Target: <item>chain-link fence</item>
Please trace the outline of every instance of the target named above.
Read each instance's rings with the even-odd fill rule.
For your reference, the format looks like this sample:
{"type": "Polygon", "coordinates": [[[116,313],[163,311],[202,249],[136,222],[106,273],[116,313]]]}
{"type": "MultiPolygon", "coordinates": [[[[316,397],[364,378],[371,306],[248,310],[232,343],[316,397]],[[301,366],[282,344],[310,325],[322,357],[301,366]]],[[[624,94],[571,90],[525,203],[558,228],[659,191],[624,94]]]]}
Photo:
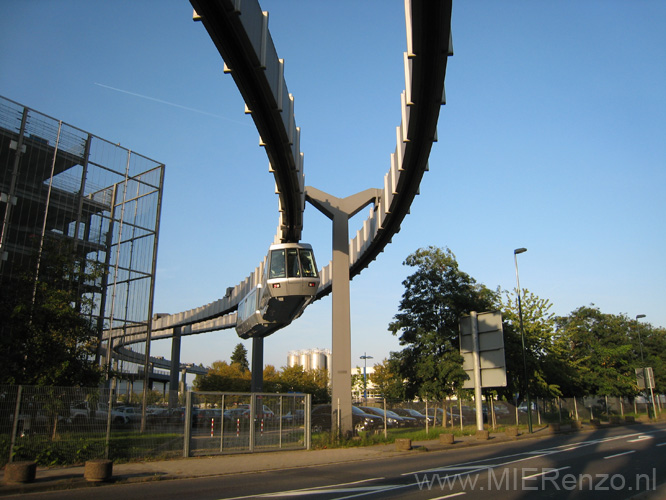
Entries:
{"type": "MultiPolygon", "coordinates": [[[[663,396],[655,397],[654,405],[643,397],[629,398],[598,396],[571,398],[555,398],[551,399],[535,398],[530,401],[532,422],[536,425],[545,425],[551,423],[567,424],[576,421],[586,421],[595,420],[613,422],[623,419],[640,418],[652,418],[662,412],[663,396]]],[[[443,401],[415,402],[386,402],[386,408],[404,419],[409,423],[395,419],[394,426],[425,426],[427,414],[429,425],[463,429],[466,426],[476,426],[476,409],[474,400],[448,399],[443,401]]],[[[525,402],[518,404],[505,401],[499,401],[488,398],[482,402],[483,421],[490,429],[502,427],[528,424],[528,406],[525,402]]],[[[372,407],[384,410],[384,402],[379,400],[370,400],[365,406],[363,400],[356,403],[362,407],[372,407]]]]}
{"type": "MultiPolygon", "coordinates": [[[[107,458],[117,461],[151,458],[158,459],[228,453],[242,453],[270,450],[310,449],[312,429],[325,432],[331,428],[331,406],[322,404],[312,410],[309,394],[269,394],[194,392],[183,394],[150,392],[146,409],[136,403],[141,398],[129,398],[110,389],[58,387],[0,386],[0,466],[12,461],[33,460],[42,465],[59,465],[81,463],[94,458],[107,458]]],[[[530,402],[533,425],[596,420],[613,423],[634,418],[648,419],[663,412],[664,396],[656,396],[654,403],[641,397],[630,398],[591,397],[544,399],[536,398],[530,402]]],[[[396,413],[383,413],[384,401],[373,400],[356,402],[362,412],[354,414],[366,430],[380,430],[387,422],[387,427],[423,427],[427,425],[454,428],[476,425],[476,409],[473,400],[448,400],[433,402],[386,402],[386,409],[396,413]]],[[[528,406],[524,403],[518,405],[490,399],[483,400],[483,420],[488,429],[528,424],[528,406]]]]}
{"type": "Polygon", "coordinates": [[[310,445],[310,397],[304,394],[282,394],[195,393],[151,395],[157,402],[144,408],[137,404],[123,404],[124,397],[109,389],[89,388],[15,386],[0,386],[0,466],[12,461],[33,460],[42,465],[60,465],[80,463],[97,458],[107,458],[118,461],[152,458],[168,458],[207,454],[289,449],[308,449],[310,445]]]}

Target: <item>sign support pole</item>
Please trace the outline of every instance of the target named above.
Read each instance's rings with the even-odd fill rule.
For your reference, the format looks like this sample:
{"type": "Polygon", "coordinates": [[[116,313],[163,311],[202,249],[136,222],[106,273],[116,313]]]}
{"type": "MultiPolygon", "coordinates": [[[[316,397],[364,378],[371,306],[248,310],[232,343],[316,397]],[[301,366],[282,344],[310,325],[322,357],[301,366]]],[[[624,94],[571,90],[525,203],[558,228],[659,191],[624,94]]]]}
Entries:
{"type": "Polygon", "coordinates": [[[476,418],[477,430],[482,431],[484,430],[483,425],[482,402],[481,377],[480,359],[479,350],[479,338],[477,316],[477,311],[471,311],[470,314],[471,320],[472,342],[473,347],[472,352],[473,359],[475,406],[476,408],[476,418]]]}

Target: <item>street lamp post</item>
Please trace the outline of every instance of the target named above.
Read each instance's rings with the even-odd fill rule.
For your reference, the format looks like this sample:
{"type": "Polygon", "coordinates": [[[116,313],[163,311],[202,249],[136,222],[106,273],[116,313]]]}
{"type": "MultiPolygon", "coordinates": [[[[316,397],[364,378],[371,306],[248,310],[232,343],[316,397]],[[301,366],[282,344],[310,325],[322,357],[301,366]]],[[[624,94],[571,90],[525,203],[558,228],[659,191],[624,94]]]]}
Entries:
{"type": "Polygon", "coordinates": [[[531,409],[531,404],[528,387],[528,374],[526,356],[525,338],[524,334],[522,310],[521,297],[521,290],[519,281],[519,277],[517,259],[517,255],[526,252],[527,248],[519,248],[514,250],[514,256],[517,285],[517,290],[519,313],[519,321],[522,345],[522,351],[524,374],[524,390],[527,402],[528,429],[531,434],[533,431],[531,409]]]}
{"type": "Polygon", "coordinates": [[[652,405],[653,411],[653,415],[656,419],[656,406],[655,406],[653,390],[649,380],[646,376],[646,369],[644,359],[642,341],[640,330],[638,327],[638,320],[647,316],[644,314],[640,314],[635,316],[637,327],[636,329],[639,337],[639,343],[641,359],[641,367],[643,375],[643,379],[646,389],[650,388],[650,397],[652,405]]]}
{"type": "Polygon", "coordinates": [[[363,373],[364,387],[364,404],[367,404],[367,372],[366,374],[367,367],[367,359],[373,359],[373,357],[367,355],[364,351],[364,355],[359,358],[364,360],[364,369],[363,373]]]}
{"type": "MultiPolygon", "coordinates": [[[[638,327],[637,330],[639,338],[639,342],[641,359],[641,366],[644,371],[644,359],[643,352],[641,335],[640,330],[638,327]]],[[[642,318],[645,318],[647,316],[644,314],[638,314],[640,315],[636,315],[635,320],[636,318],[636,322],[638,325],[638,320],[642,318]]]]}

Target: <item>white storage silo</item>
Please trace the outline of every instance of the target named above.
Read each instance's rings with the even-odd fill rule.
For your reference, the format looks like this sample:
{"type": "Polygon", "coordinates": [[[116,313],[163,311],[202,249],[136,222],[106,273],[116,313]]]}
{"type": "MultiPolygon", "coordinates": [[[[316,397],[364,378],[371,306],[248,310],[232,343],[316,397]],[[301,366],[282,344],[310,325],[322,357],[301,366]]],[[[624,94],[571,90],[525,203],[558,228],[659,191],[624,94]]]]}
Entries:
{"type": "Polygon", "coordinates": [[[311,369],[310,355],[309,351],[301,351],[299,357],[299,365],[302,366],[303,370],[306,371],[311,369]]]}
{"type": "Polygon", "coordinates": [[[311,352],[311,369],[313,370],[324,369],[328,369],[327,360],[327,356],[325,351],[320,349],[313,349],[311,352]]]}

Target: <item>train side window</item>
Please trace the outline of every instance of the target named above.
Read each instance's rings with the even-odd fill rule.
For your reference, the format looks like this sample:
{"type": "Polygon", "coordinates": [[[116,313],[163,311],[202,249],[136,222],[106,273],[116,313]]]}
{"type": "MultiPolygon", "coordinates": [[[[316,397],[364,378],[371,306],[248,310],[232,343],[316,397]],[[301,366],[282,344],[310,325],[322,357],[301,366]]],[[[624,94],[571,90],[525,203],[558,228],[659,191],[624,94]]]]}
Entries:
{"type": "Polygon", "coordinates": [[[271,253],[271,257],[269,279],[280,278],[286,278],[285,267],[285,252],[283,248],[279,250],[273,250],[271,253]]]}
{"type": "Polygon", "coordinates": [[[288,277],[300,277],[300,268],[298,256],[298,250],[294,248],[295,249],[287,249],[287,259],[288,277]]]}
{"type": "Polygon", "coordinates": [[[317,275],[316,264],[315,266],[313,255],[311,251],[302,248],[299,252],[301,265],[304,277],[316,277],[317,275]]]}

